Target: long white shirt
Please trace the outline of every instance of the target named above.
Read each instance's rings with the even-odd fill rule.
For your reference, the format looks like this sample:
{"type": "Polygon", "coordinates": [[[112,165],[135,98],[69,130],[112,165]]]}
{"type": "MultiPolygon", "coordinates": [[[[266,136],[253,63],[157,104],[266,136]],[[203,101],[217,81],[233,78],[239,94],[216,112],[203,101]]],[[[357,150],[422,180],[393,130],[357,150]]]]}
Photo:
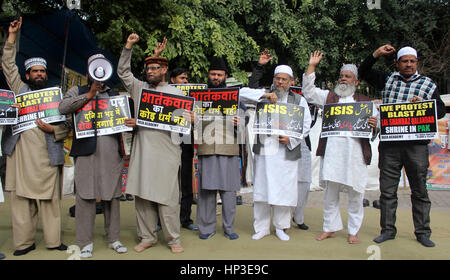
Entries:
{"type": "MultiPolygon", "coordinates": [[[[264,138],[264,147],[259,155],[255,155],[254,170],[254,202],[265,202],[271,205],[288,206],[296,207],[297,202],[298,159],[297,161],[286,160],[286,150],[283,144],[279,144],[278,136],[264,138]]],[[[240,93],[240,99],[246,102],[253,100],[255,103],[266,92],[262,89],[241,88],[240,93]]],[[[306,100],[302,97],[299,106],[304,107],[303,138],[307,136],[310,130],[311,120],[310,112],[306,100]]],[[[290,138],[290,143],[286,146],[290,151],[300,144],[301,139],[290,138]]],[[[281,100],[277,101],[287,103],[288,94],[281,100]]]]}
{"type": "MultiPolygon", "coordinates": [[[[336,136],[328,137],[324,156],[321,160],[319,178],[319,184],[324,187],[324,181],[330,181],[349,186],[358,192],[363,193],[366,187],[368,175],[367,166],[365,163],[360,139],[352,137],[336,136]]],[[[323,90],[315,86],[315,73],[312,73],[306,77],[303,73],[302,91],[308,102],[316,104],[323,107],[325,105],[329,90],[323,90]]],[[[353,95],[339,99],[339,103],[349,103],[356,102],[353,95]]],[[[377,112],[375,105],[373,106],[373,115],[376,116],[377,112]]]]}

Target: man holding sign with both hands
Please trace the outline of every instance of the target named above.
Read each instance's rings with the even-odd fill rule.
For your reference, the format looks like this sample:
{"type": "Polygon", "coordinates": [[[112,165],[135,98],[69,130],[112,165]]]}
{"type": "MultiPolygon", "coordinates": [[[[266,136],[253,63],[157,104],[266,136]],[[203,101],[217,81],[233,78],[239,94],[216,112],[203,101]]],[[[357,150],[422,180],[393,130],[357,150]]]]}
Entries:
{"type": "MultiPolygon", "coordinates": [[[[426,185],[427,169],[429,165],[428,140],[413,140],[411,141],[380,141],[379,148],[380,190],[381,215],[380,220],[381,228],[381,234],[373,240],[377,243],[381,243],[387,240],[395,238],[396,232],[395,226],[397,202],[397,190],[403,166],[410,184],[414,226],[417,240],[425,247],[435,247],[435,243],[431,241],[430,216],[431,202],[428,196],[426,185]]],[[[417,74],[418,58],[417,51],[411,47],[401,48],[397,53],[396,65],[398,72],[390,73],[372,70],[372,67],[380,57],[395,54],[396,48],[388,44],[380,47],[371,55],[364,60],[359,69],[360,76],[382,93],[383,103],[397,103],[416,102],[436,99],[437,118],[445,117],[445,105],[441,99],[436,85],[429,77],[417,74]]]]}

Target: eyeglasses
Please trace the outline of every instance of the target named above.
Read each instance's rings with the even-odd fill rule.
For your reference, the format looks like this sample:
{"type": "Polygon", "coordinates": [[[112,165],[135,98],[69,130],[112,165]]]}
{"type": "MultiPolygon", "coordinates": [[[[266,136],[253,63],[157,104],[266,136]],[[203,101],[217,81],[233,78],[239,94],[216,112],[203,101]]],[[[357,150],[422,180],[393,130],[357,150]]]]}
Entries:
{"type": "Polygon", "coordinates": [[[156,71],[160,69],[162,67],[160,66],[149,66],[148,68],[147,66],[147,71],[156,71]]]}

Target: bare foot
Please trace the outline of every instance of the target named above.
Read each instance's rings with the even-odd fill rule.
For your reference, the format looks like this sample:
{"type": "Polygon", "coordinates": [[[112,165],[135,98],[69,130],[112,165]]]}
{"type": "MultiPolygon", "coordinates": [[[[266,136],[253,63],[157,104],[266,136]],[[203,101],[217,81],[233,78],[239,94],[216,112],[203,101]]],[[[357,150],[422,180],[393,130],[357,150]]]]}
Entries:
{"type": "Polygon", "coordinates": [[[316,240],[321,241],[325,239],[335,237],[335,233],[333,232],[324,232],[322,233],[316,237],[316,240]]]}
{"type": "Polygon", "coordinates": [[[348,236],[348,240],[349,244],[359,244],[360,242],[360,241],[357,235],[353,235],[349,234],[348,236]]]}
{"type": "Polygon", "coordinates": [[[135,251],[139,253],[144,251],[146,249],[156,245],[156,243],[150,244],[142,242],[140,243],[136,246],[134,248],[135,251]]]}

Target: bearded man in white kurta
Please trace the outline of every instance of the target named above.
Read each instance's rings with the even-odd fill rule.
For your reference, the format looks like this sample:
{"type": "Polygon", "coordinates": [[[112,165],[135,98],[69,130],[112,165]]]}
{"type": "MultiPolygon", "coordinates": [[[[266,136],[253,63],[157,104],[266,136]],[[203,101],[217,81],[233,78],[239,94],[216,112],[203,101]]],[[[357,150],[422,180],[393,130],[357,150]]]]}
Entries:
{"type": "MultiPolygon", "coordinates": [[[[337,136],[320,139],[317,155],[321,157],[321,165],[319,179],[320,184],[324,189],[324,217],[323,232],[315,239],[320,241],[335,236],[335,232],[343,229],[339,206],[339,195],[341,191],[347,192],[349,197],[348,210],[348,243],[353,244],[361,243],[357,235],[363,220],[363,198],[367,180],[367,167],[370,163],[371,155],[369,140],[367,139],[337,136]]],[[[358,84],[357,67],[352,64],[344,65],[341,69],[338,84],[333,91],[325,90],[315,87],[315,69],[323,56],[319,50],[311,54],[307,72],[303,76],[302,90],[306,99],[310,102],[321,106],[332,103],[349,103],[370,100],[366,97],[354,92],[358,84]]],[[[373,109],[374,115],[368,120],[370,127],[376,127],[377,119],[375,115],[377,111],[374,105],[373,109]]]]}
{"type": "MultiPolygon", "coordinates": [[[[285,136],[273,136],[260,137],[261,142],[254,146],[255,157],[254,168],[254,228],[256,233],[251,238],[257,241],[270,233],[270,228],[271,210],[273,210],[273,223],[275,227],[276,236],[283,241],[288,241],[289,237],[284,230],[290,228],[291,215],[290,210],[297,205],[297,187],[298,161],[301,155],[300,150],[300,145],[301,139],[285,136]]],[[[273,92],[276,94],[274,99],[269,100],[273,103],[277,102],[291,103],[304,107],[303,138],[309,133],[311,118],[307,102],[304,98],[289,91],[293,75],[292,69],[286,65],[280,65],[275,68],[273,83],[273,92]]],[[[251,89],[241,89],[240,94],[241,98],[250,97],[248,93],[251,89]]],[[[254,89],[255,92],[262,91],[254,89]]]]}

